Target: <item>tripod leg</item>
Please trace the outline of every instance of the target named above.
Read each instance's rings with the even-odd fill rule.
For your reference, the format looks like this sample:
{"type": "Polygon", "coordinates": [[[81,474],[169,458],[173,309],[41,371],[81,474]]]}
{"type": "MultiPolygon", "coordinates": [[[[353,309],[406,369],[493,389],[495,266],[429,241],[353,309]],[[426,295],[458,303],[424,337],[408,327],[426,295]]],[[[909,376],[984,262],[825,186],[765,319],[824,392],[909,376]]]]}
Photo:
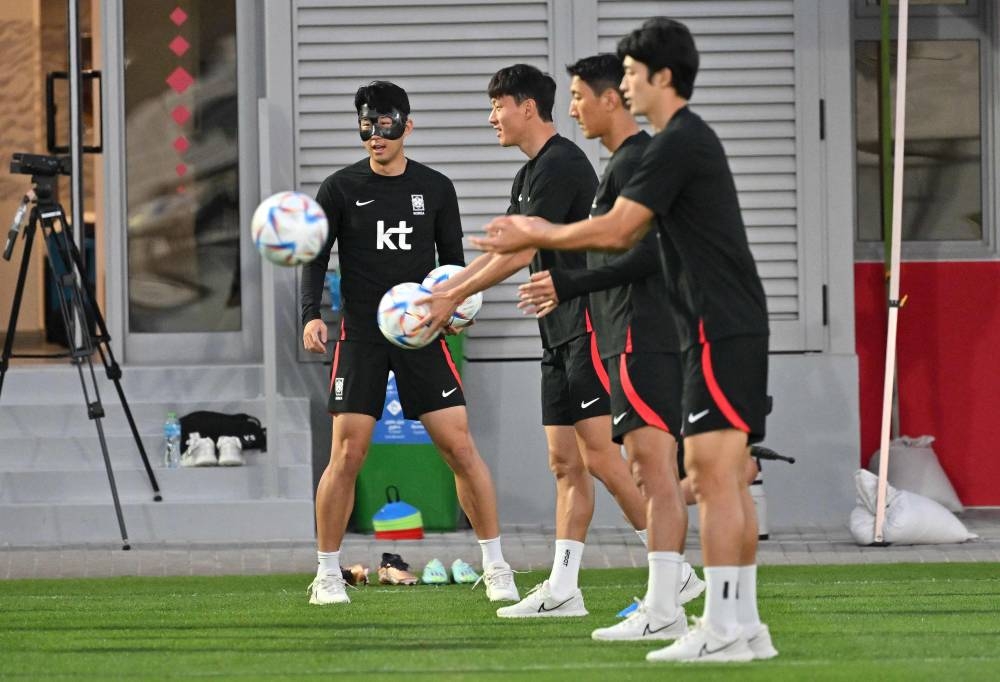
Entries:
{"type": "MultiPolygon", "coordinates": [[[[42,221],[46,248],[57,286],[60,308],[67,332],[67,338],[72,344],[74,321],[86,327],[86,309],[78,277],[79,270],[74,271],[75,263],[66,230],[57,233],[52,227],[52,212],[45,212],[42,221]]],[[[89,418],[94,421],[109,482],[115,512],[123,544],[121,549],[129,551],[130,545],[101,419],[105,416],[93,367],[92,356],[94,350],[89,327],[81,330],[82,345],[78,347],[74,344],[71,350],[72,362],[77,368],[89,418]],[[91,401],[82,365],[85,360],[88,365],[95,399],[91,401]]],[[[62,218],[62,226],[67,225],[60,207],[59,214],[62,218]]]]}
{"type": "Polygon", "coordinates": [[[97,348],[105,368],[107,377],[113,381],[117,393],[149,480],[154,494],[152,499],[157,502],[163,501],[160,490],[141,438],[139,434],[129,405],[120,382],[121,370],[111,353],[110,347],[106,342],[100,341],[97,348]]]}
{"type": "MultiPolygon", "coordinates": [[[[99,398],[92,403],[88,402],[88,416],[95,422],[113,501],[114,508],[122,539],[122,549],[127,551],[131,549],[120,501],[101,420],[104,414],[99,398]]],[[[80,358],[74,358],[74,363],[77,365],[85,397],[87,396],[86,384],[80,358]]],[[[86,360],[90,368],[92,379],[94,380],[92,363],[89,356],[86,360]]]]}
{"type": "MultiPolygon", "coordinates": [[[[110,336],[89,282],[84,280],[81,287],[83,307],[88,315],[84,324],[86,333],[90,333],[92,321],[98,332],[95,342],[108,378],[113,382],[153,491],[155,502],[163,501],[159,487],[132,413],[121,384],[122,371],[115,359],[109,343],[110,336]]],[[[68,252],[79,273],[86,272],[81,255],[73,240],[66,240],[68,252]]]]}
{"type": "Polygon", "coordinates": [[[28,225],[25,229],[24,247],[9,319],[2,355],[0,359],[0,393],[1,393],[10,358],[12,354],[13,345],[26,276],[30,261],[30,256],[35,234],[35,223],[38,216],[33,208],[28,225]]]}

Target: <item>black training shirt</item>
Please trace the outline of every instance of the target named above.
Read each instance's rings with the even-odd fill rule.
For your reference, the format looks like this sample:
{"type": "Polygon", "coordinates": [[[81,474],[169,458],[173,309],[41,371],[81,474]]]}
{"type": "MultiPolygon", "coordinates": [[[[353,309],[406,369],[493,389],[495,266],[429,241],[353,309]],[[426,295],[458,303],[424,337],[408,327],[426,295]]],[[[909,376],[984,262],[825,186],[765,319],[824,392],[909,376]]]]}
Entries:
{"type": "Polygon", "coordinates": [[[405,170],[399,176],[383,176],[372,172],[367,158],[330,175],[319,188],[316,199],[326,213],[330,228],[327,243],[315,260],[303,266],[301,290],[303,323],[319,318],[322,289],[332,246],[338,241],[345,338],[372,341],[385,341],[377,326],[376,314],[379,301],[386,291],[395,284],[408,281],[420,282],[438,263],[464,265],[461,222],[456,193],[452,182],[443,174],[409,158],[405,170]]]}
{"type": "MultiPolygon", "coordinates": [[[[582,150],[570,140],[556,134],[547,141],[538,154],[519,170],[512,185],[508,215],[515,214],[538,216],[557,224],[567,224],[588,217],[598,180],[596,174],[582,150]]],[[[550,315],[538,320],[543,346],[553,348],[586,333],[585,316],[585,299],[578,298],[559,305],[550,315]]],[[[532,273],[555,268],[574,269],[586,267],[586,256],[581,252],[564,252],[539,249],[529,266],[532,273]]]]}
{"type": "Polygon", "coordinates": [[[666,127],[650,141],[638,169],[620,195],[642,204],[654,212],[667,265],[670,286],[681,308],[677,311],[682,347],[687,348],[699,341],[699,325],[703,324],[706,338],[712,340],[739,335],[765,335],[769,333],[765,294],[749,247],[733,179],[722,144],[712,129],[698,116],[685,107],[673,115],[666,127]]]}
{"type": "MultiPolygon", "coordinates": [[[[679,342],[660,261],[655,232],[649,231],[640,242],[624,253],[587,251],[587,270],[552,271],[553,283],[560,302],[589,292],[591,318],[601,357],[606,359],[627,352],[678,352],[679,342]]],[[[638,165],[651,138],[644,130],[626,139],[611,157],[606,167],[596,194],[591,215],[596,216],[609,212],[638,165]]]]}

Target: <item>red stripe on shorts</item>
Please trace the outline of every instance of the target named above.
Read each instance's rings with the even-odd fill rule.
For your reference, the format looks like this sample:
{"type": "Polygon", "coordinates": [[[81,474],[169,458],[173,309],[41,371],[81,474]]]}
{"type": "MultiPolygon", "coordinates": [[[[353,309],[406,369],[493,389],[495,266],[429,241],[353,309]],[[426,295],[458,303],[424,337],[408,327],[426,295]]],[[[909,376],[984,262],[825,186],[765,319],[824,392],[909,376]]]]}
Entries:
{"type": "Polygon", "coordinates": [[[670,430],[660,417],[638,394],[628,374],[627,365],[627,355],[623,353],[620,357],[620,377],[623,389],[629,403],[636,411],[643,420],[649,425],[670,433],[670,430]]]}
{"type": "MultiPolygon", "coordinates": [[[[339,362],[340,343],[336,343],[335,353],[331,367],[330,384],[328,390],[333,390],[334,381],[339,362]]],[[[341,322],[341,329],[340,342],[346,338],[346,332],[343,320],[341,322]]]]}
{"type": "Polygon", "coordinates": [[[590,331],[590,346],[592,365],[599,381],[607,394],[610,394],[610,381],[604,364],[600,356],[598,347],[596,334],[590,331]]]}
{"type": "Polygon", "coordinates": [[[444,338],[441,338],[440,341],[443,351],[449,366],[460,388],[463,388],[461,378],[456,366],[452,358],[450,351],[444,338]]]}
{"type": "Polygon", "coordinates": [[[723,414],[733,427],[746,433],[750,433],[750,428],[739,415],[727,399],[717,381],[712,367],[710,345],[706,337],[704,329],[704,320],[699,320],[699,338],[702,344],[702,356],[701,360],[703,373],[707,387],[714,401],[723,414]]]}

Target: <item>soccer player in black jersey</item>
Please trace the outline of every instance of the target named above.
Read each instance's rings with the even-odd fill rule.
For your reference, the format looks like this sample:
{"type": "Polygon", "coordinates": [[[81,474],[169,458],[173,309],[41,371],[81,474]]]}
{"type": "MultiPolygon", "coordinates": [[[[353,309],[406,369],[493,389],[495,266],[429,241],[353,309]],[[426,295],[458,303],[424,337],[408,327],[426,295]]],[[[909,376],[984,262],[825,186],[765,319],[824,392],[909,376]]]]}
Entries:
{"type": "Polygon", "coordinates": [[[459,206],[453,184],[446,176],[404,155],[404,141],[414,127],[405,90],[390,82],[376,81],[358,89],[355,98],[360,137],[369,156],[332,174],[322,184],[316,196],[331,225],[328,241],[316,259],[303,267],[302,290],[303,344],[308,351],[326,353],[327,329],[319,314],[323,282],[334,241],[338,242],[344,314],[333,356],[328,407],[333,416],[331,457],[317,488],[316,505],[319,569],[310,589],[310,604],[349,603],[339,561],[340,548],[353,505],[356,478],[365,459],[376,422],[382,413],[389,370],[394,372],[405,417],[420,420],[454,474],[459,500],[481,544],[487,594],[491,601],[517,601],[519,596],[501,550],[495,491],[490,474],[471,437],[461,382],[443,339],[438,339],[422,349],[401,349],[389,343],[377,328],[376,311],[380,299],[389,287],[404,281],[420,281],[438,264],[464,264],[459,206]]]}
{"type": "MultiPolygon", "coordinates": [[[[594,476],[604,483],[640,535],[645,528],[644,502],[617,445],[612,442],[608,395],[598,373],[604,371],[598,356],[592,351],[585,299],[578,299],[559,306],[539,322],[543,347],[542,370],[542,419],[548,446],[549,466],[556,478],[556,544],[550,578],[518,604],[498,609],[499,617],[582,616],[588,614],[577,581],[587,531],[594,511],[594,476]]],[[[529,159],[513,179],[508,213],[538,216],[561,222],[585,219],[589,213],[598,179],[585,154],[571,141],[557,134],[552,118],[556,86],[553,79],[532,66],[518,64],[499,70],[491,79],[488,89],[491,105],[490,121],[502,146],[517,146],[529,159]]],[[[529,264],[532,272],[554,268],[574,269],[586,267],[585,255],[542,250],[500,257],[485,255],[474,260],[464,271],[435,288],[431,317],[435,325],[444,324],[461,300],[500,281],[529,264]]]]}
{"type": "Polygon", "coordinates": [[[473,241],[484,249],[505,253],[527,248],[583,249],[628,249],[655,224],[660,235],[682,348],[684,379],[683,395],[685,462],[699,506],[701,540],[708,586],[705,613],[695,628],[669,646],[646,655],[650,661],[742,661],[777,656],[767,627],[759,619],[756,602],[756,522],[752,500],[743,480],[747,444],[763,439],[767,400],[768,321],[764,291],[749,248],[734,183],[722,145],[712,129],[687,107],[700,61],[691,34],[683,24],[666,18],[653,18],[621,40],[617,49],[626,71],[621,84],[633,114],[645,114],[657,132],[639,166],[610,211],[591,220],[555,227],[540,219],[506,215],[487,225],[487,238],[473,241]]]}
{"type": "MultiPolygon", "coordinates": [[[[671,310],[664,295],[665,286],[655,234],[650,232],[624,255],[603,251],[587,251],[587,269],[554,269],[532,275],[533,282],[520,287],[521,292],[559,292],[558,301],[564,303],[588,292],[594,337],[609,378],[613,439],[625,445],[633,474],[645,498],[648,541],[649,589],[638,608],[619,624],[593,632],[597,640],[640,640],[673,639],[687,632],[687,622],[682,604],[700,595],[705,586],[684,560],[683,551],[687,527],[686,507],[679,486],[677,446],[681,422],[681,369],[678,337],[671,310]]],[[[571,99],[570,112],[588,139],[598,138],[611,153],[595,197],[590,216],[608,213],[640,161],[651,136],[642,131],[626,107],[618,87],[624,74],[621,60],[613,53],[584,58],[569,66],[571,99]]],[[[542,297],[540,315],[549,313],[548,296],[542,297]]]]}

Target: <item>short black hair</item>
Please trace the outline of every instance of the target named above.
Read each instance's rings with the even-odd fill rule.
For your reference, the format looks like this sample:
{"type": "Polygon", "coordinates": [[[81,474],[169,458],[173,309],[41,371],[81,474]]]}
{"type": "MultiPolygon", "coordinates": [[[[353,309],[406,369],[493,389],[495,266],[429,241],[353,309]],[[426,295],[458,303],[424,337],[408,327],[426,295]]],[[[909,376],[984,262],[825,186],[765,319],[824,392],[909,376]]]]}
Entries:
{"type": "Polygon", "coordinates": [[[533,66],[526,64],[516,64],[499,70],[491,78],[488,88],[488,95],[492,99],[510,95],[519,104],[528,99],[534,100],[541,119],[548,122],[552,122],[552,111],[555,99],[556,84],[553,78],[533,66]]]}
{"type": "Polygon", "coordinates": [[[588,85],[597,96],[609,88],[614,89],[621,98],[620,86],[624,73],[621,59],[614,54],[604,53],[583,58],[573,64],[567,65],[566,70],[569,75],[577,77],[588,85]]]}
{"type": "Polygon", "coordinates": [[[670,68],[672,76],[672,86],[680,97],[690,100],[699,66],[699,56],[692,36],[688,28],[680,22],[664,17],[653,17],[644,22],[640,28],[634,30],[619,41],[616,52],[620,60],[628,56],[648,67],[650,80],[654,73],[664,68],[670,68]]]}
{"type": "Polygon", "coordinates": [[[369,109],[380,112],[387,112],[396,108],[401,114],[405,122],[410,112],[410,104],[407,94],[403,88],[389,81],[376,80],[359,88],[355,94],[354,103],[356,111],[360,115],[362,106],[367,105],[369,109]]]}

